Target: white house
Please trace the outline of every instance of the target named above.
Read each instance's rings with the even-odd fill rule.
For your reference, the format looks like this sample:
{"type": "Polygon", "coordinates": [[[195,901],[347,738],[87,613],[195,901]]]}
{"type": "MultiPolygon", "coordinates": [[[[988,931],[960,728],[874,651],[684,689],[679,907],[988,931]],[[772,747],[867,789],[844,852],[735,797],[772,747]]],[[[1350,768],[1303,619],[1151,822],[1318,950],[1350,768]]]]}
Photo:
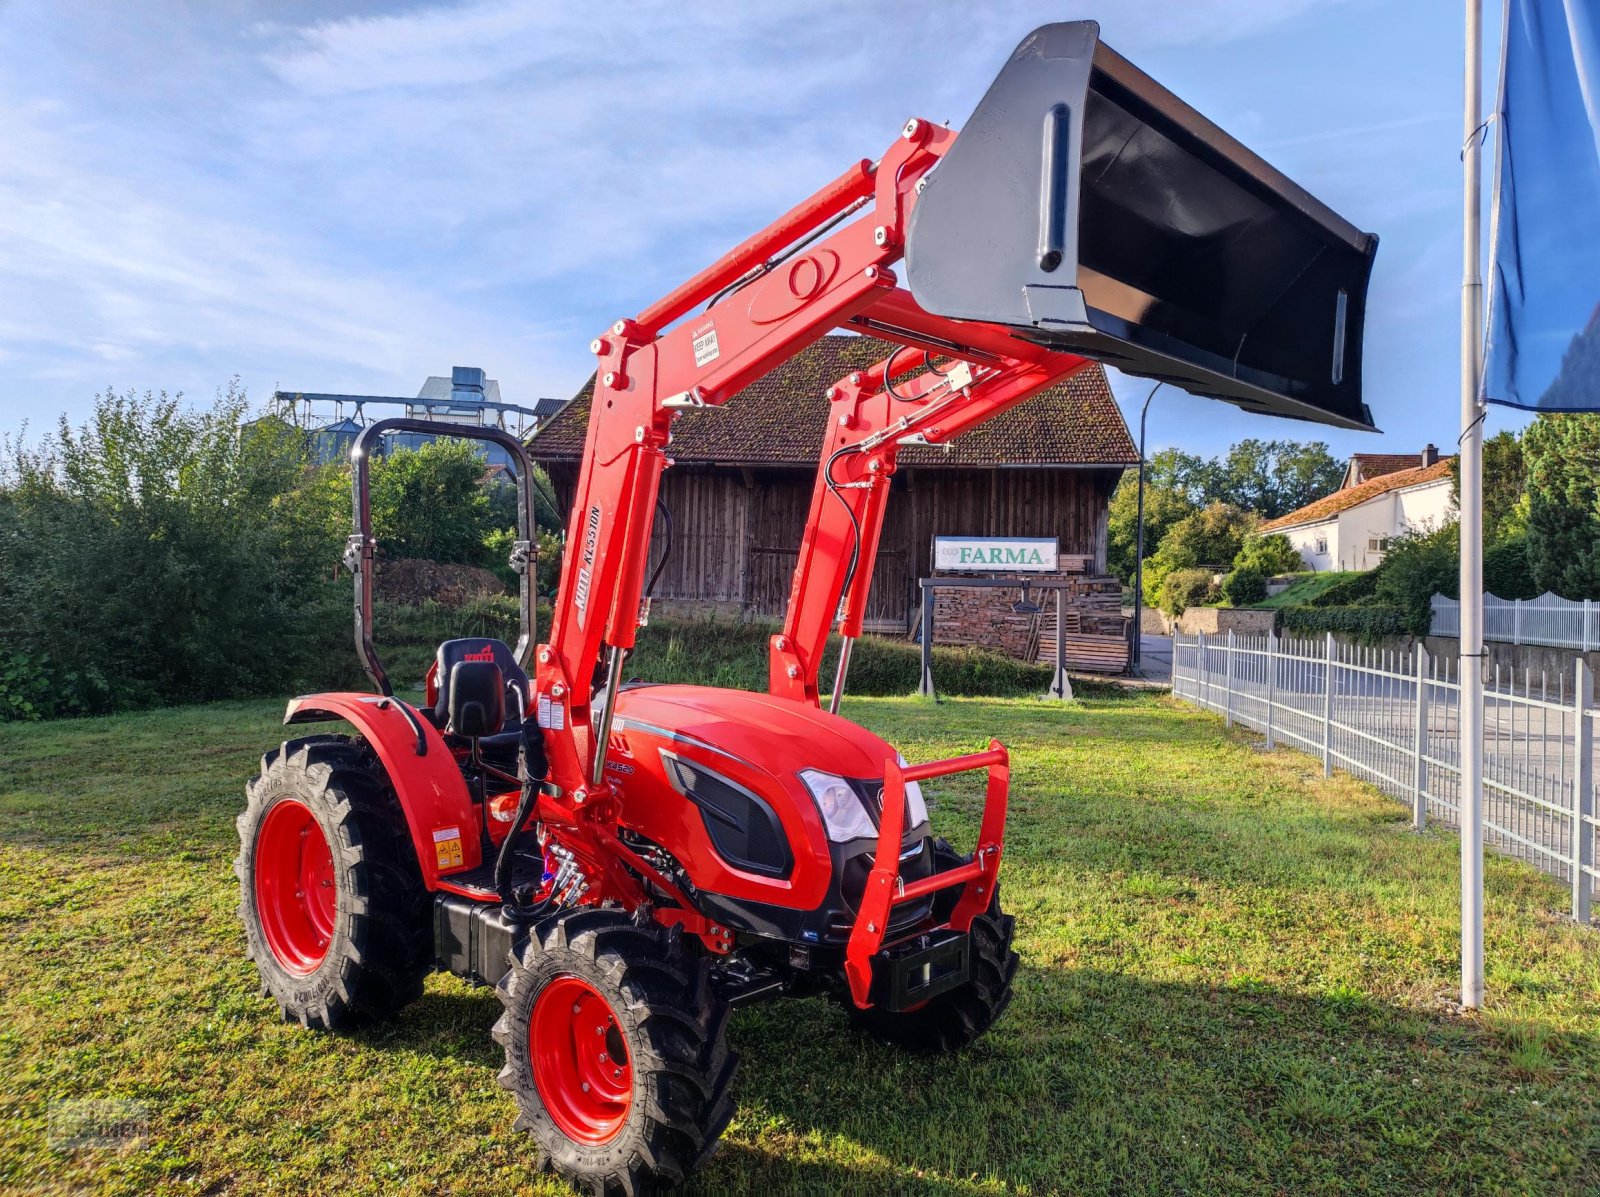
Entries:
{"type": "Polygon", "coordinates": [[[1308,570],[1369,570],[1381,562],[1391,538],[1408,531],[1438,527],[1454,517],[1453,458],[1440,458],[1432,444],[1420,455],[1364,455],[1359,465],[1353,458],[1344,486],[1329,495],[1260,526],[1261,533],[1283,533],[1299,552],[1308,570]],[[1388,472],[1374,471],[1380,460],[1388,472]]]}

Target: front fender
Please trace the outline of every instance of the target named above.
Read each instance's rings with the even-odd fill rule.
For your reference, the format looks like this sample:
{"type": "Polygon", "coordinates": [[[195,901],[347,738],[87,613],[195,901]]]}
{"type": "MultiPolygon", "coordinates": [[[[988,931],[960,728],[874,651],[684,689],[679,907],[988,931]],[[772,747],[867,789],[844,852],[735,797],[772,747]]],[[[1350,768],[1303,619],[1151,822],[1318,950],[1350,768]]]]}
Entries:
{"type": "Polygon", "coordinates": [[[412,708],[395,698],[356,692],[333,692],[296,697],[288,703],[283,723],[296,724],[341,719],[351,723],[373,748],[384,767],[404,812],[425,885],[430,892],[438,888],[438,877],[472,870],[483,864],[479,820],[459,765],[437,729],[412,708]]]}

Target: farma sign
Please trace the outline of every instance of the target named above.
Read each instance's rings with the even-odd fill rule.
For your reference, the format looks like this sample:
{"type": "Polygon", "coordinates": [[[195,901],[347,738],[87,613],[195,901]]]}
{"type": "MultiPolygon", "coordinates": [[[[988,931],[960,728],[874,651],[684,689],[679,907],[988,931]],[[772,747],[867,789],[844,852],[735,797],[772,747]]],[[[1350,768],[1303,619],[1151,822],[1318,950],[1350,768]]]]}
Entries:
{"type": "Polygon", "coordinates": [[[1028,572],[1047,573],[1056,572],[1058,567],[1058,549],[1056,538],[1004,537],[967,537],[935,536],[934,541],[934,566],[936,570],[966,572],[1028,572]]]}

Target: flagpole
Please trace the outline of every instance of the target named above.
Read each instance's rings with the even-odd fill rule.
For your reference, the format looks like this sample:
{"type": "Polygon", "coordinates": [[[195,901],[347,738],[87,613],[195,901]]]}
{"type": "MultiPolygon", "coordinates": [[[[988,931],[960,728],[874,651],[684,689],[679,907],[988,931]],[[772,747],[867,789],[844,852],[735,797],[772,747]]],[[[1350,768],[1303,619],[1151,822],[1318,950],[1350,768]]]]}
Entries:
{"type": "Polygon", "coordinates": [[[1483,901],[1483,675],[1482,486],[1483,409],[1479,394],[1482,346],[1482,288],[1480,268],[1481,188],[1480,155],[1481,144],[1482,0],[1465,0],[1466,20],[1465,104],[1463,134],[1464,204],[1463,276],[1461,301],[1460,396],[1461,428],[1459,468],[1460,504],[1460,644],[1459,673],[1461,897],[1461,1005],[1478,1009],[1484,998],[1483,901]]]}

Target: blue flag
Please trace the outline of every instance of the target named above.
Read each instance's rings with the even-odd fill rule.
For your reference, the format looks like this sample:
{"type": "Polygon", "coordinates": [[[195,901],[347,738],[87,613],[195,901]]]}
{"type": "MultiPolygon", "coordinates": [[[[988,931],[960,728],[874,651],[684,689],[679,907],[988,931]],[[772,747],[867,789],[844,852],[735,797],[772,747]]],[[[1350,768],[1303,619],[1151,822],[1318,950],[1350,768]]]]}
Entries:
{"type": "Polygon", "coordinates": [[[1488,342],[1483,389],[1486,400],[1522,408],[1552,411],[1600,410],[1600,36],[1600,0],[1508,0],[1498,113],[1500,124],[1490,277],[1488,342]]]}

